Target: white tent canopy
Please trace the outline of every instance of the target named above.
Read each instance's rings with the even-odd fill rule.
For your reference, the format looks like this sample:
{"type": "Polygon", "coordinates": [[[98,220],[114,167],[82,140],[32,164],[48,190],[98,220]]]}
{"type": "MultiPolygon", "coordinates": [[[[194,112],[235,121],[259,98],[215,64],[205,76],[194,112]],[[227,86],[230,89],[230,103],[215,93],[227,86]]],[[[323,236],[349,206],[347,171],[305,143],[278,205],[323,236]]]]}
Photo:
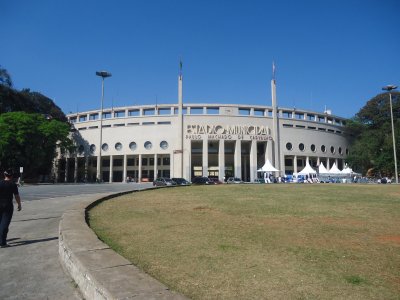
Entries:
{"type": "Polygon", "coordinates": [[[310,166],[308,159],[306,162],[306,164],[305,168],[298,173],[300,175],[305,175],[314,174],[318,173],[310,166]]]}
{"type": "Polygon", "coordinates": [[[345,168],[341,171],[342,174],[347,175],[362,175],[360,174],[355,172],[346,164],[345,168]]]}
{"type": "Polygon", "coordinates": [[[318,169],[319,170],[319,174],[327,174],[329,173],[327,169],[325,167],[323,163],[321,162],[318,169]]]}
{"type": "Polygon", "coordinates": [[[342,172],[344,174],[353,174],[354,173],[352,169],[353,168],[347,167],[343,169],[342,172]]]}
{"type": "Polygon", "coordinates": [[[335,162],[330,169],[329,172],[329,174],[340,174],[343,172],[339,170],[335,162]]]}
{"type": "Polygon", "coordinates": [[[278,172],[279,170],[274,167],[269,160],[270,159],[267,159],[264,165],[261,169],[258,170],[258,172],[278,172]]]}

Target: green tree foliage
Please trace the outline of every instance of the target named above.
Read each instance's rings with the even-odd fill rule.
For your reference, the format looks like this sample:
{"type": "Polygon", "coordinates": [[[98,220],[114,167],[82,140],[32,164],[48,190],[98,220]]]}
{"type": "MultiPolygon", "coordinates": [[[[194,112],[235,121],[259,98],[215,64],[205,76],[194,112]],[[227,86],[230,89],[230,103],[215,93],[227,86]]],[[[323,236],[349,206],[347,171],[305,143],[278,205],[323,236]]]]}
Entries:
{"type": "Polygon", "coordinates": [[[3,113],[17,111],[23,111],[31,113],[37,113],[49,116],[52,118],[62,121],[66,121],[65,115],[57,105],[55,105],[53,101],[47,97],[37,92],[31,92],[28,88],[21,91],[18,91],[9,87],[5,85],[0,84],[0,114],[3,113]]]}
{"type": "Polygon", "coordinates": [[[67,121],[65,114],[61,110],[52,100],[38,92],[32,92],[28,89],[23,89],[22,91],[18,91],[12,88],[12,82],[11,77],[7,70],[0,66],[0,114],[3,113],[15,111],[24,111],[26,112],[43,114],[49,117],[62,121],[67,121]]]}
{"type": "Polygon", "coordinates": [[[24,173],[27,178],[36,179],[41,175],[48,175],[51,169],[53,160],[55,156],[57,147],[62,151],[69,150],[73,150],[72,143],[68,137],[70,127],[64,114],[58,106],[49,98],[37,92],[32,92],[28,89],[18,91],[12,88],[12,84],[11,77],[7,71],[0,66],[0,169],[11,168],[15,170],[22,166],[24,167],[24,173]]]}
{"type": "Polygon", "coordinates": [[[50,120],[39,114],[22,112],[11,112],[0,115],[0,169],[12,168],[15,169],[21,166],[24,166],[24,174],[30,178],[36,178],[40,175],[45,175],[49,174],[52,166],[52,162],[56,154],[56,149],[57,145],[63,150],[72,148],[72,144],[69,138],[69,127],[67,123],[52,119],[50,120]]]}
{"type": "Polygon", "coordinates": [[[0,67],[0,84],[3,85],[7,86],[11,88],[12,86],[12,82],[11,77],[6,69],[2,68],[1,64],[0,67]]]}
{"type": "MultiPolygon", "coordinates": [[[[350,153],[347,160],[354,169],[365,174],[370,170],[373,170],[375,174],[383,176],[385,175],[390,176],[394,175],[394,162],[391,123],[389,99],[389,93],[382,93],[369,100],[363,108],[358,112],[354,118],[347,123],[347,132],[351,138],[351,146],[350,153]]],[[[399,158],[400,138],[400,92],[392,92],[393,116],[394,120],[397,155],[399,158]]]]}

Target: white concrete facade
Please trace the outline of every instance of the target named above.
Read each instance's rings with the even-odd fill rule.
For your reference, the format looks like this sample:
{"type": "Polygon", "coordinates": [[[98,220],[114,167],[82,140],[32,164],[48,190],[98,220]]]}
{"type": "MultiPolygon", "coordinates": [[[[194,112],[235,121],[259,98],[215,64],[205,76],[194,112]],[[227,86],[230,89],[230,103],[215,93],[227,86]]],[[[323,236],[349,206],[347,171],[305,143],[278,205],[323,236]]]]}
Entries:
{"type": "MultiPolygon", "coordinates": [[[[124,181],[128,176],[140,181],[152,181],[156,176],[175,177],[183,177],[190,180],[195,176],[211,176],[221,178],[233,176],[241,178],[245,181],[253,181],[258,175],[256,170],[262,167],[267,157],[280,171],[280,175],[300,171],[308,158],[313,166],[317,166],[322,161],[328,169],[335,161],[342,167],[348,153],[348,142],[343,132],[344,118],[310,111],[277,108],[278,140],[273,135],[273,107],[261,106],[215,104],[197,104],[183,105],[183,114],[179,115],[179,106],[175,104],[169,105],[162,105],[125,107],[104,110],[102,137],[103,148],[102,155],[101,179],[105,181],[124,181]]],[[[74,128],[73,137],[78,150],[75,154],[59,158],[56,178],[60,181],[96,181],[97,161],[100,140],[99,119],[100,110],[67,115],[74,128]]]]}
{"type": "Polygon", "coordinates": [[[290,174],[302,170],[307,160],[316,168],[322,162],[328,170],[334,162],[341,168],[348,153],[348,142],[343,132],[345,119],[330,114],[296,109],[279,108],[276,99],[276,79],[271,80],[272,106],[260,106],[229,104],[183,104],[182,73],[178,78],[178,104],[149,105],[104,109],[102,119],[100,110],[71,114],[67,116],[72,126],[72,137],[77,148],[76,152],[59,158],[55,164],[55,177],[58,181],[71,182],[85,181],[92,182],[97,180],[113,182],[124,181],[128,178],[138,181],[151,181],[158,177],[182,177],[189,180],[196,176],[214,177],[222,180],[233,176],[252,183],[260,175],[257,171],[268,158],[279,171],[278,175],[290,174]]]}

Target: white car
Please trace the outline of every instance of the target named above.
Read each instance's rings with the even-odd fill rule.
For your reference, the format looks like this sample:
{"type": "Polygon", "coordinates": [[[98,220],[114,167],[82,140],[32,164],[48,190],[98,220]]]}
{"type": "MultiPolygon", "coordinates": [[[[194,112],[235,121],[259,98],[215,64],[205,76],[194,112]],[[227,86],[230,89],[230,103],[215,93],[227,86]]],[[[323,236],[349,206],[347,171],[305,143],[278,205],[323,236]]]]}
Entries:
{"type": "Polygon", "coordinates": [[[241,179],[233,177],[229,177],[227,181],[228,184],[236,184],[243,183],[243,181],[241,179]]]}

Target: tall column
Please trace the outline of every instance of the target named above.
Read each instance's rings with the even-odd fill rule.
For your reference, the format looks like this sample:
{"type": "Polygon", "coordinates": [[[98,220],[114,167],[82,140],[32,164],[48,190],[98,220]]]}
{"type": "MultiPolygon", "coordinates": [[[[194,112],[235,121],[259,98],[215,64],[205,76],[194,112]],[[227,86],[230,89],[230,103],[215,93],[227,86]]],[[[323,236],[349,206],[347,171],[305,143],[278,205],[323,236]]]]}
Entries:
{"type": "Polygon", "coordinates": [[[257,176],[256,177],[257,169],[257,142],[256,140],[252,140],[251,142],[250,157],[250,182],[254,182],[254,181],[257,176]]]}
{"type": "Polygon", "coordinates": [[[170,155],[170,176],[168,177],[177,177],[178,175],[179,174],[175,173],[175,170],[179,169],[179,153],[174,152],[176,151],[171,151],[173,152],[170,155]]]}
{"type": "Polygon", "coordinates": [[[208,177],[208,140],[206,139],[203,140],[202,163],[202,171],[203,177],[208,177]]]}
{"type": "Polygon", "coordinates": [[[241,140],[236,140],[235,145],[234,164],[234,176],[238,178],[240,178],[242,177],[241,170],[241,140]]]}
{"type": "Polygon", "coordinates": [[[219,149],[218,156],[219,174],[219,180],[222,182],[224,182],[225,174],[225,141],[223,140],[219,140],[219,149]]]}
{"type": "Polygon", "coordinates": [[[242,174],[241,178],[244,182],[245,179],[247,182],[248,178],[248,168],[249,170],[248,165],[249,159],[244,159],[242,162],[242,174]]]}
{"type": "Polygon", "coordinates": [[[178,116],[179,120],[178,127],[178,131],[179,139],[178,137],[179,147],[179,151],[174,155],[177,155],[177,161],[176,159],[177,164],[174,168],[174,174],[179,178],[183,177],[183,171],[184,173],[183,166],[184,166],[183,161],[184,153],[183,155],[184,150],[183,139],[184,134],[183,129],[183,85],[182,66],[182,62],[180,62],[180,71],[178,79],[178,116]]]}
{"type": "Polygon", "coordinates": [[[157,156],[158,158],[157,154],[154,154],[154,177],[153,181],[154,180],[158,177],[157,174],[158,170],[157,165],[157,156]]]}
{"type": "Polygon", "coordinates": [[[329,172],[330,168],[330,161],[329,157],[327,157],[326,164],[327,164],[326,168],[329,172]]]}
{"type": "Polygon", "coordinates": [[[96,175],[97,180],[100,180],[100,182],[102,178],[101,169],[100,171],[101,167],[101,160],[99,154],[97,157],[96,175]]]}
{"type": "Polygon", "coordinates": [[[69,161],[68,157],[66,157],[65,170],[65,182],[68,182],[69,165],[69,161]]]}
{"type": "Polygon", "coordinates": [[[123,175],[122,182],[126,182],[127,174],[127,156],[125,153],[123,156],[123,175]]]}
{"type": "Polygon", "coordinates": [[[184,152],[184,164],[186,167],[186,169],[183,176],[186,180],[191,181],[192,174],[191,170],[191,141],[189,141],[188,145],[184,152]]]}
{"type": "Polygon", "coordinates": [[[55,160],[55,183],[58,183],[59,181],[60,169],[59,171],[60,161],[57,157],[55,160]]]}
{"type": "Polygon", "coordinates": [[[138,173],[138,178],[137,182],[140,183],[142,179],[142,156],[141,154],[137,155],[139,156],[138,173]]]}
{"type": "Polygon", "coordinates": [[[113,181],[113,155],[110,155],[110,160],[109,175],[109,182],[112,183],[113,181]]]}
{"type": "Polygon", "coordinates": [[[338,158],[335,158],[335,162],[337,167],[338,167],[338,158]]]}
{"type": "Polygon", "coordinates": [[[317,166],[319,166],[321,162],[320,161],[320,157],[318,155],[317,160],[317,166]]]}
{"type": "Polygon", "coordinates": [[[272,163],[278,170],[282,170],[281,169],[280,163],[281,165],[280,156],[280,145],[279,124],[278,109],[276,97],[276,90],[275,71],[275,67],[273,63],[273,78],[271,81],[271,88],[272,104],[273,124],[273,159],[272,163]]]}
{"type": "Polygon", "coordinates": [[[292,172],[297,173],[298,173],[297,159],[297,155],[296,154],[293,158],[293,169],[294,171],[292,172]]]}
{"type": "Polygon", "coordinates": [[[285,167],[286,169],[285,161],[285,157],[282,153],[281,162],[280,164],[281,168],[279,174],[283,176],[282,177],[286,174],[285,169],[286,171],[285,167]]]}
{"type": "Polygon", "coordinates": [[[79,157],[75,156],[74,161],[74,183],[77,183],[78,179],[78,158],[79,157]]]}
{"type": "Polygon", "coordinates": [[[88,182],[88,174],[89,160],[89,156],[85,156],[85,160],[84,173],[84,179],[85,183],[88,182]]]}
{"type": "Polygon", "coordinates": [[[278,173],[279,175],[284,176],[285,174],[285,157],[283,153],[280,153],[280,169],[279,169],[280,171],[278,173]]]}

